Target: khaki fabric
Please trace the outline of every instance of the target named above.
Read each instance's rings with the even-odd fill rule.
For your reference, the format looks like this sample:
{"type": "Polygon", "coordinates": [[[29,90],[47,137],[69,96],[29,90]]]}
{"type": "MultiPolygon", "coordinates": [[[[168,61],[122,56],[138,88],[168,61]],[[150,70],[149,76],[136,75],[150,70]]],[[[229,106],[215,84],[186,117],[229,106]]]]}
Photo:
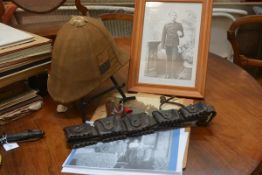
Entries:
{"type": "Polygon", "coordinates": [[[64,24],[58,33],[53,47],[51,69],[48,81],[48,89],[49,93],[54,100],[61,103],[67,103],[75,101],[85,96],[100,85],[104,81],[110,77],[124,65],[128,62],[128,54],[119,49],[114,42],[113,38],[104,26],[101,20],[90,17],[77,16],[72,18],[68,23],[64,24]]]}

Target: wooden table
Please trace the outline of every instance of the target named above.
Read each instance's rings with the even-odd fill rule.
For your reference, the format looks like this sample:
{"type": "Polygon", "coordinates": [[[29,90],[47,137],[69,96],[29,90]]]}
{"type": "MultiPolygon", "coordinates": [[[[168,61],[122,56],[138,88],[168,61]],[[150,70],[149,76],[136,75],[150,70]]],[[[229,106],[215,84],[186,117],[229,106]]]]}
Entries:
{"type": "MultiPolygon", "coordinates": [[[[193,128],[190,140],[187,166],[184,175],[246,175],[252,172],[262,159],[262,88],[254,79],[243,70],[233,64],[213,55],[209,55],[208,69],[206,87],[205,102],[214,105],[218,114],[209,127],[205,128],[193,128]]],[[[71,150],[67,148],[63,130],[65,126],[81,123],[80,114],[76,111],[72,110],[64,114],[57,114],[55,111],[56,105],[51,99],[47,97],[43,108],[39,111],[30,116],[20,119],[0,128],[0,132],[15,132],[30,128],[36,128],[44,130],[46,134],[45,138],[36,142],[24,143],[20,143],[20,148],[7,152],[2,149],[0,151],[3,157],[3,162],[0,171],[0,175],[55,175],[60,174],[62,164],[71,150]]],[[[90,111],[94,109],[91,105],[90,111]]]]}

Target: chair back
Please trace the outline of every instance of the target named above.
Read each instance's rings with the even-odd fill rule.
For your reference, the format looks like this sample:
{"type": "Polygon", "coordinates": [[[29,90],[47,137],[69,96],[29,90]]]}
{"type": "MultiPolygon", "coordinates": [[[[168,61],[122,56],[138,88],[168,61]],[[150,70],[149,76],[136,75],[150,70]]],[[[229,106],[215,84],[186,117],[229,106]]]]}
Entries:
{"type": "Polygon", "coordinates": [[[133,16],[133,14],[123,13],[104,13],[106,14],[101,14],[98,16],[103,22],[105,26],[111,33],[115,38],[131,38],[132,34],[133,16]]]}
{"type": "Polygon", "coordinates": [[[103,22],[105,26],[112,35],[117,45],[123,47],[121,48],[127,51],[130,52],[131,47],[130,49],[132,34],[133,18],[133,14],[130,14],[122,12],[117,12],[119,13],[106,13],[98,15],[103,22]]]}
{"type": "Polygon", "coordinates": [[[248,65],[262,67],[262,15],[250,15],[252,16],[247,16],[239,18],[231,24],[231,25],[227,33],[227,37],[231,44],[234,52],[234,58],[233,62],[238,65],[242,67],[244,67],[248,65]]]}

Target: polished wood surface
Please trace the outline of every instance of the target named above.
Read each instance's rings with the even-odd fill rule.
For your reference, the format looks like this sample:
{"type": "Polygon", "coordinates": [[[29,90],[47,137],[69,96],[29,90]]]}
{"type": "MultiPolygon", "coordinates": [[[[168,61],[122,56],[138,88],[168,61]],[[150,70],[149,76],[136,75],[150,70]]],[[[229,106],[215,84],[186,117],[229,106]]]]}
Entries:
{"type": "MultiPolygon", "coordinates": [[[[206,84],[205,102],[214,105],[217,111],[217,115],[214,119],[209,127],[199,128],[193,128],[191,133],[189,147],[187,167],[184,172],[185,175],[246,175],[251,173],[256,167],[262,159],[262,110],[261,106],[262,102],[262,88],[252,77],[239,67],[227,61],[213,55],[209,55],[208,68],[206,84]]],[[[4,151],[1,147],[0,152],[4,158],[0,170],[0,175],[54,175],[61,174],[61,166],[71,150],[67,148],[63,130],[63,127],[81,123],[80,113],[73,109],[64,114],[60,114],[56,113],[56,104],[47,96],[43,108],[39,111],[31,115],[0,127],[0,132],[12,133],[31,128],[37,128],[45,131],[46,134],[44,138],[38,141],[34,142],[21,143],[19,148],[8,152],[4,151]]],[[[89,115],[95,108],[97,102],[95,101],[87,107],[89,115]]]]}
{"type": "Polygon", "coordinates": [[[193,128],[190,140],[187,167],[185,171],[185,175],[189,174],[198,175],[210,174],[223,175],[227,174],[232,175],[242,175],[250,174],[256,167],[262,159],[262,110],[261,106],[262,102],[262,88],[248,73],[236,65],[217,57],[210,55],[209,58],[208,66],[205,102],[214,105],[217,111],[217,115],[208,128],[193,128]]]}

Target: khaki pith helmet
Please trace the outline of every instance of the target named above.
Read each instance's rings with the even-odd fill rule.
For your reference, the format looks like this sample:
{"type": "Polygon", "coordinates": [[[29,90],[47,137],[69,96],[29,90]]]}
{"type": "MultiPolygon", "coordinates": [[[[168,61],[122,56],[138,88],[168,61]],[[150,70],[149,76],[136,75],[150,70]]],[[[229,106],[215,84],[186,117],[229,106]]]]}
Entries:
{"type": "Polygon", "coordinates": [[[59,30],[53,47],[51,69],[48,81],[48,90],[51,96],[56,102],[67,103],[75,101],[85,96],[100,85],[104,81],[109,78],[124,65],[128,62],[128,54],[120,50],[115,44],[112,36],[104,26],[101,20],[90,17],[75,16],[59,30]]]}

